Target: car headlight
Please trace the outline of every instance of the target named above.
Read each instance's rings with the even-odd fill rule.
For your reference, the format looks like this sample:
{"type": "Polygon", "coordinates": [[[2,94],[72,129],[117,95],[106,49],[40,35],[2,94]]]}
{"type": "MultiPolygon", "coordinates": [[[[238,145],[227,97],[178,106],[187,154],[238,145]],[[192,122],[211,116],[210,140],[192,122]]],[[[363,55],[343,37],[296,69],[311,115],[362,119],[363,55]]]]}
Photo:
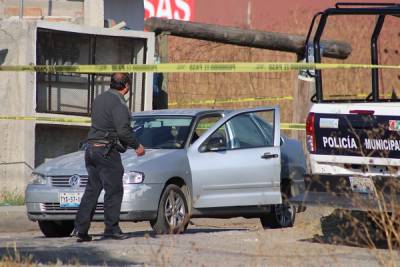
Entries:
{"type": "Polygon", "coordinates": [[[140,172],[137,172],[134,171],[125,173],[124,172],[123,179],[124,184],[138,184],[143,183],[144,179],[144,174],[140,172]]]}
{"type": "Polygon", "coordinates": [[[36,184],[43,185],[47,184],[47,179],[44,175],[36,173],[32,173],[31,178],[32,178],[31,183],[32,184],[36,184]]]}

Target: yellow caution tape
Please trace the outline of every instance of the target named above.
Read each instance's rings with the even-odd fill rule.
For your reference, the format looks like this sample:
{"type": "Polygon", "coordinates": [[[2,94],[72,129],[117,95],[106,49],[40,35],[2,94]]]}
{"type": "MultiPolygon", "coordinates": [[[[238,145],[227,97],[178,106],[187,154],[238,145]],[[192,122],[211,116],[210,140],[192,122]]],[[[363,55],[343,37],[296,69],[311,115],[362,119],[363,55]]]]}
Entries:
{"type": "Polygon", "coordinates": [[[23,120],[36,121],[53,122],[72,123],[91,123],[91,119],[89,118],[77,118],[59,117],[55,117],[37,116],[0,116],[0,120],[23,120]]]}
{"type": "MultiPolygon", "coordinates": [[[[280,96],[278,97],[264,97],[242,98],[238,98],[216,99],[210,99],[200,100],[176,102],[169,102],[168,105],[171,106],[182,106],[203,105],[211,105],[222,104],[237,103],[250,102],[254,102],[261,101],[259,102],[268,101],[293,101],[293,96],[280,96]]],[[[360,94],[336,94],[328,95],[328,98],[349,98],[353,97],[358,98],[366,98],[369,94],[362,93],[360,94]]],[[[383,95],[382,96],[391,98],[392,93],[383,95]]]]}
{"type": "MultiPolygon", "coordinates": [[[[139,72],[182,73],[207,73],[216,72],[220,73],[227,72],[281,72],[306,69],[369,69],[400,69],[400,65],[382,65],[360,64],[302,63],[275,63],[268,62],[264,63],[182,63],[160,64],[133,64],[111,65],[75,65],[71,66],[59,65],[0,65],[0,71],[16,71],[54,73],[106,73],[123,72],[128,73],[139,72]]],[[[172,106],[184,105],[215,104],[260,101],[293,100],[293,96],[284,96],[280,97],[273,97],[247,98],[212,100],[203,100],[187,102],[174,102],[168,104],[172,106]]],[[[0,120],[27,120],[53,122],[90,123],[90,118],[41,117],[35,116],[0,116],[0,120]]],[[[281,123],[281,130],[305,130],[305,125],[297,123],[281,123]]],[[[357,94],[355,96],[366,97],[366,94],[357,94]]],[[[343,95],[332,95],[332,97],[342,97],[343,95]]],[[[347,96],[353,96],[353,95],[344,95],[347,96]]]]}
{"type": "Polygon", "coordinates": [[[293,96],[284,96],[280,97],[266,97],[244,98],[240,98],[218,99],[198,100],[187,102],[169,102],[168,105],[171,106],[178,106],[197,105],[211,105],[218,104],[239,103],[246,102],[267,101],[281,101],[286,100],[290,101],[293,100],[293,96]]]}
{"type": "MultiPolygon", "coordinates": [[[[0,116],[0,120],[20,120],[39,121],[50,122],[71,123],[91,123],[91,119],[89,118],[79,118],[57,117],[35,116],[0,116]]],[[[281,129],[284,130],[305,130],[305,124],[295,123],[281,123],[281,129]]]]}
{"type": "Polygon", "coordinates": [[[333,94],[328,96],[328,97],[333,98],[343,98],[358,97],[364,97],[364,98],[368,96],[368,94],[367,94],[361,93],[363,94],[333,94]]]}
{"type": "Polygon", "coordinates": [[[400,69],[400,65],[382,65],[360,64],[307,63],[274,63],[270,62],[260,63],[236,63],[178,63],[156,64],[132,64],[110,65],[74,65],[70,66],[62,65],[20,65],[16,66],[10,65],[4,65],[0,66],[0,71],[23,71],[34,72],[55,73],[59,72],[68,73],[103,73],[124,72],[128,73],[139,72],[182,73],[191,73],[230,72],[281,72],[306,69],[353,69],[357,68],[366,69],[400,69]]]}
{"type": "Polygon", "coordinates": [[[281,130],[290,130],[305,131],[305,124],[303,123],[281,123],[280,125],[281,130]]]}
{"type": "MultiPolygon", "coordinates": [[[[328,95],[329,98],[348,98],[352,97],[361,98],[365,98],[369,95],[365,93],[361,93],[359,94],[336,94],[328,95]]],[[[390,98],[392,95],[392,93],[388,93],[384,94],[380,94],[380,96],[390,98]]]]}
{"type": "MultiPolygon", "coordinates": [[[[277,97],[264,97],[242,98],[238,98],[216,99],[194,100],[193,101],[171,102],[168,103],[169,106],[182,106],[203,105],[211,105],[222,104],[237,103],[250,102],[254,102],[261,101],[259,102],[268,101],[293,101],[293,96],[281,96],[277,97]]],[[[367,98],[368,94],[363,93],[361,94],[336,94],[328,95],[328,98],[349,98],[353,97],[358,98],[367,98]]],[[[382,96],[391,98],[392,93],[383,95],[382,96]]]]}

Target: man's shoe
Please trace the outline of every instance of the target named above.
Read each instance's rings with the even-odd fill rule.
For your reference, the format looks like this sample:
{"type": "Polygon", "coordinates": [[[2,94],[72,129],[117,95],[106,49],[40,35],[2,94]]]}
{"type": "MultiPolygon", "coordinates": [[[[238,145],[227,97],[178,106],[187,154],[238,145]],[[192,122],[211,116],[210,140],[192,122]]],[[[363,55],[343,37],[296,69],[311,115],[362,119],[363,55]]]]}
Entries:
{"type": "Polygon", "coordinates": [[[77,242],[88,242],[92,241],[92,237],[86,233],[77,233],[77,242]]]}
{"type": "Polygon", "coordinates": [[[127,237],[124,233],[120,232],[118,233],[104,233],[103,238],[103,239],[107,239],[122,240],[127,238],[127,237]]]}

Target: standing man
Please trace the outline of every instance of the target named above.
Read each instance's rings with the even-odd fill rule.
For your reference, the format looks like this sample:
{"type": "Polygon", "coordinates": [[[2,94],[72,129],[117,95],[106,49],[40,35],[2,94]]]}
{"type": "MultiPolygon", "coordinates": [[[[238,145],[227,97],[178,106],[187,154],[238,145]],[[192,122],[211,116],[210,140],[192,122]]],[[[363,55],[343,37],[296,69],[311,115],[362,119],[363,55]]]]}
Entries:
{"type": "Polygon", "coordinates": [[[123,96],[128,93],[130,86],[130,79],[128,74],[120,73],[114,73],[111,77],[110,89],[96,97],[92,109],[92,124],[87,138],[88,142],[85,154],[85,163],[88,174],[88,180],[75,221],[75,227],[78,242],[87,242],[93,239],[88,233],[90,227],[90,223],[94,214],[99,196],[103,187],[105,191],[104,200],[104,218],[105,224],[104,237],[106,238],[121,239],[125,238],[119,226],[119,221],[121,205],[123,196],[123,182],[122,180],[124,171],[120,155],[116,145],[117,141],[125,145],[135,149],[137,156],[141,156],[145,154],[144,148],[137,140],[130,125],[130,113],[123,96]]]}

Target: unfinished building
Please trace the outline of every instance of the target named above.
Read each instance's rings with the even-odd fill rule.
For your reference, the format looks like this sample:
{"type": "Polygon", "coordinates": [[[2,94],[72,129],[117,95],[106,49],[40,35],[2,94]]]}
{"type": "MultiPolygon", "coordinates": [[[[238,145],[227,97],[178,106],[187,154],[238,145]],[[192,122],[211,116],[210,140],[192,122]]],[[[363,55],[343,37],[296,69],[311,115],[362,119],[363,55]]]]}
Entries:
{"type": "MultiPolygon", "coordinates": [[[[85,138],[89,127],[87,123],[52,122],[46,121],[46,117],[81,118],[88,118],[94,98],[108,88],[110,80],[109,75],[64,73],[1,72],[0,96],[2,100],[0,116],[18,116],[23,117],[15,120],[0,120],[1,153],[0,158],[0,178],[2,182],[2,190],[23,190],[34,167],[48,159],[77,150],[79,142],[85,138]],[[31,116],[43,118],[41,120],[30,120],[31,116]]],[[[5,20],[0,25],[0,63],[6,65],[26,65],[30,64],[43,65],[113,64],[152,64],[154,59],[154,34],[140,31],[127,31],[80,26],[80,25],[35,21],[5,20]]],[[[152,109],[152,73],[146,74],[132,74],[133,90],[125,97],[131,111],[152,109]]]]}

